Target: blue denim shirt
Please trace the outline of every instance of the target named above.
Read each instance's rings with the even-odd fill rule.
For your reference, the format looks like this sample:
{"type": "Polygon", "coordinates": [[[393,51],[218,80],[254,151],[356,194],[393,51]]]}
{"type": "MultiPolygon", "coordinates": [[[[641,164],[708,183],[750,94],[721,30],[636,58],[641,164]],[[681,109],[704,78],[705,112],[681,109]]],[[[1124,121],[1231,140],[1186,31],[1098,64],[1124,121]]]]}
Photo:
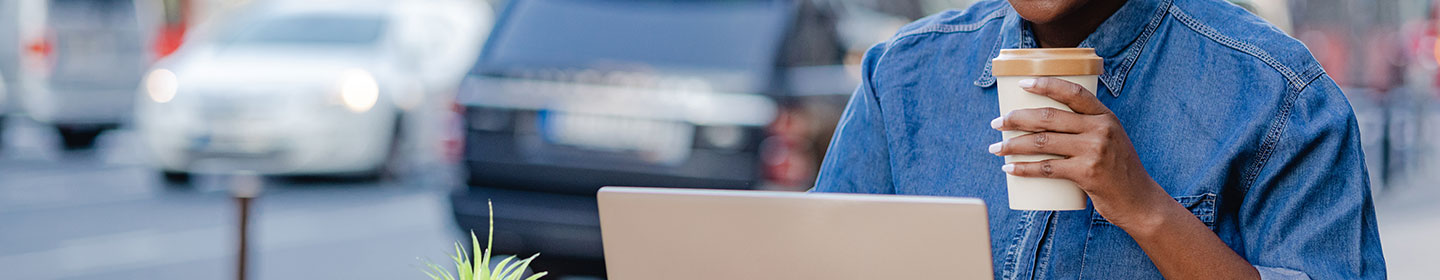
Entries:
{"type": "MultiPolygon", "coordinates": [[[[1130,0],[1080,45],[1095,48],[1105,65],[1097,95],[1120,119],[1147,171],[1162,187],[1268,279],[1385,279],[1385,268],[1354,111],[1337,86],[1301,43],[1241,8],[1218,0],[1130,0]]],[[[1003,139],[988,123],[998,116],[995,82],[988,62],[1003,48],[1036,47],[1025,22],[1006,1],[993,0],[919,20],[870,50],[864,60],[863,81],[845,110],[813,191],[975,197],[988,203],[994,271],[996,279],[1160,279],[1157,268],[1129,235],[1094,211],[1016,211],[1008,208],[1002,158],[987,152],[987,146],[1003,139]]]]}

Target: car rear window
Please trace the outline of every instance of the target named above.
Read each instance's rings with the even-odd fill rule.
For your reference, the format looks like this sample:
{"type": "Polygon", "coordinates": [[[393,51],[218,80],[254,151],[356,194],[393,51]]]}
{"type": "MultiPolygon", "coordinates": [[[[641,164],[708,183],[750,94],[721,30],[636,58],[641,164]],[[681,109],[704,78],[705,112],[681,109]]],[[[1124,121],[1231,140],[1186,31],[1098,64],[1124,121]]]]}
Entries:
{"type": "Polygon", "coordinates": [[[136,24],[135,6],[132,0],[51,0],[49,4],[50,23],[62,28],[117,29],[136,29],[136,24]]]}
{"type": "Polygon", "coordinates": [[[315,14],[317,15],[302,15],[286,16],[254,21],[243,27],[228,40],[230,45],[308,44],[319,45],[346,45],[363,46],[375,44],[382,35],[386,25],[386,20],[379,16],[329,15],[315,14]]]}
{"type": "Polygon", "coordinates": [[[490,40],[486,52],[476,70],[477,74],[495,74],[529,68],[556,68],[561,69],[592,68],[651,69],[661,71],[681,69],[736,72],[760,77],[744,80],[761,81],[774,69],[781,44],[793,20],[794,4],[787,1],[710,1],[524,0],[513,1],[490,40]]]}

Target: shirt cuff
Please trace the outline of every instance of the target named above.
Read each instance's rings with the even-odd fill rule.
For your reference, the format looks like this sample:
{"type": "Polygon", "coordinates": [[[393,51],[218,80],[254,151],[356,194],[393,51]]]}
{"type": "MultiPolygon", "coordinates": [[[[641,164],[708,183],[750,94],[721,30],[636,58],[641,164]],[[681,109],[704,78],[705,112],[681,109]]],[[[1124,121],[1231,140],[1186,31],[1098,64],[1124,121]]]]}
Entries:
{"type": "Polygon", "coordinates": [[[1258,271],[1262,280],[1277,280],[1281,279],[1288,280],[1310,280],[1311,278],[1303,272],[1284,268],[1258,266],[1254,266],[1258,271]]]}

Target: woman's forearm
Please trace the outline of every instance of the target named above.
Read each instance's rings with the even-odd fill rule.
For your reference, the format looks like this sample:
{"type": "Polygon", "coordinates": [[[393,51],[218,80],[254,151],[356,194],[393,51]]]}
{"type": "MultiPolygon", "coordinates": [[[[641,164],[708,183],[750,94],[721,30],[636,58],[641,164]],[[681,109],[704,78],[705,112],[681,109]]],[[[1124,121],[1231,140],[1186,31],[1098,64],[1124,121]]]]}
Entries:
{"type": "Polygon", "coordinates": [[[1167,279],[1258,279],[1258,271],[1228,247],[1205,225],[1177,202],[1149,175],[1117,116],[1089,90],[1080,85],[1056,78],[1040,78],[1019,81],[1019,86],[1029,92],[1051,98],[1070,107],[1074,112],[1045,108],[1016,110],[992,121],[991,126],[997,130],[1038,132],[1003,141],[986,148],[998,156],[1044,154],[1062,155],[1067,158],[1032,162],[1016,162],[1002,166],[1002,170],[1014,176],[1070,179],[1091,198],[1095,211],[1130,234],[1147,254],[1167,279]],[[1052,144],[1053,139],[1068,139],[1074,145],[1052,144]]]}
{"type": "Polygon", "coordinates": [[[1177,202],[1167,196],[1163,200],[1157,199],[1151,214],[1145,222],[1122,226],[1143,249],[1165,278],[1170,279],[1259,279],[1259,273],[1250,263],[1237,254],[1224,243],[1202,222],[1177,202]]]}

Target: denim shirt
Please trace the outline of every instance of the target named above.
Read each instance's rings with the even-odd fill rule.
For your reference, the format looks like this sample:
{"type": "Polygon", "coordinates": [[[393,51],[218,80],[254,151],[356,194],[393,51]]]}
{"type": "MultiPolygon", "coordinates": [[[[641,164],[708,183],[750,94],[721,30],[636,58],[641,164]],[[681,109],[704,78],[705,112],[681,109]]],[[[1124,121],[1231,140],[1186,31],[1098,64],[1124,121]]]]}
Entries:
{"type": "MultiPolygon", "coordinates": [[[[1338,87],[1301,43],[1241,8],[1218,0],[1130,0],[1080,45],[1094,48],[1105,61],[1097,96],[1120,119],[1147,171],[1162,187],[1268,279],[1385,279],[1385,269],[1355,115],[1338,87]]],[[[994,271],[996,279],[1160,279],[1158,269],[1127,233],[1090,208],[1084,211],[1020,211],[1008,209],[1002,158],[987,152],[987,145],[1001,141],[1001,133],[990,128],[989,121],[999,116],[995,79],[988,63],[1003,48],[1036,47],[1025,22],[1005,0],[978,2],[966,10],[941,13],[910,24],[891,39],[869,50],[863,62],[863,82],[850,100],[823,163],[814,191],[970,197],[982,198],[988,205],[994,271]]]]}

